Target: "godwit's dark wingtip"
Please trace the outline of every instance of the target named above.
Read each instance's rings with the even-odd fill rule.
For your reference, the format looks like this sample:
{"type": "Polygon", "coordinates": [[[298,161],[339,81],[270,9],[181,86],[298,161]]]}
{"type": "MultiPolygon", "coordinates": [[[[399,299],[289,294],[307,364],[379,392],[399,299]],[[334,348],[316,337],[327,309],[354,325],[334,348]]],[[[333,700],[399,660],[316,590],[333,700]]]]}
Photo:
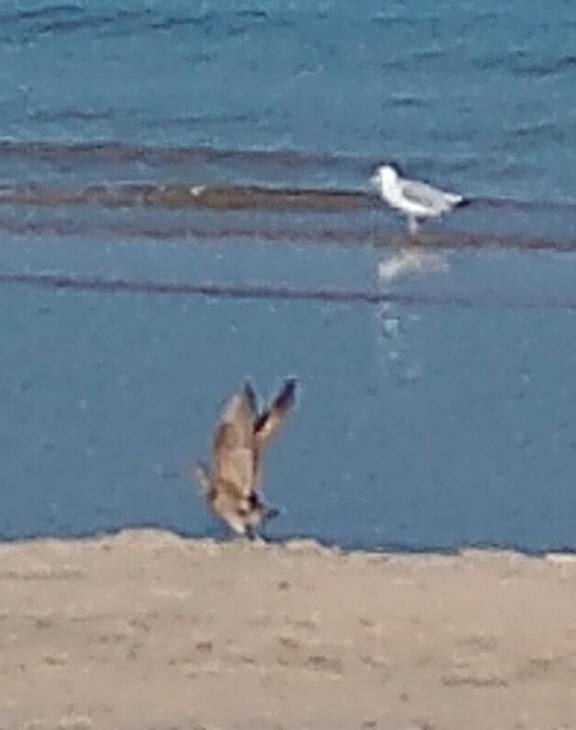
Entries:
{"type": "Polygon", "coordinates": [[[242,385],[242,389],[244,393],[249,395],[250,394],[254,393],[254,387],[249,379],[245,379],[242,385]]]}
{"type": "Polygon", "coordinates": [[[294,403],[296,395],[297,381],[295,378],[287,378],[276,400],[276,406],[282,409],[290,406],[294,403]]]}
{"type": "Polygon", "coordinates": [[[255,389],[251,382],[247,379],[243,382],[242,390],[242,394],[249,404],[250,409],[255,413],[257,409],[257,398],[255,389]]]}

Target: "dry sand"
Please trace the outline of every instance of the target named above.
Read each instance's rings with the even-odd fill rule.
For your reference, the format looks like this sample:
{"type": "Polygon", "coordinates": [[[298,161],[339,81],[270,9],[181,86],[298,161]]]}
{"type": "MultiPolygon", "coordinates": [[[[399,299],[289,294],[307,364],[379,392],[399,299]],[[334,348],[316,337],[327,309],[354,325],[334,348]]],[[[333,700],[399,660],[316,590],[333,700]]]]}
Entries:
{"type": "Polygon", "coordinates": [[[463,730],[507,728],[576,728],[576,562],[530,558],[514,554],[471,552],[456,556],[407,556],[340,553],[304,542],[275,546],[183,540],[165,532],[139,531],[93,541],[40,541],[0,546],[0,728],[108,728],[112,730],[268,728],[368,729],[441,728],[463,730]]]}

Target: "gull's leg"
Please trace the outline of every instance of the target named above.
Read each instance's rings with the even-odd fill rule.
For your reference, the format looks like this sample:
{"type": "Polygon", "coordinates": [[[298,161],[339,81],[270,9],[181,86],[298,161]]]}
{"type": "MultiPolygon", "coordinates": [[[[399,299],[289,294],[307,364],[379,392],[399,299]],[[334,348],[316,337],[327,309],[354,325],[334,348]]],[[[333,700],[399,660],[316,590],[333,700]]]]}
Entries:
{"type": "Polygon", "coordinates": [[[416,235],[418,231],[418,222],[416,217],[411,215],[408,218],[409,233],[412,235],[416,235]]]}

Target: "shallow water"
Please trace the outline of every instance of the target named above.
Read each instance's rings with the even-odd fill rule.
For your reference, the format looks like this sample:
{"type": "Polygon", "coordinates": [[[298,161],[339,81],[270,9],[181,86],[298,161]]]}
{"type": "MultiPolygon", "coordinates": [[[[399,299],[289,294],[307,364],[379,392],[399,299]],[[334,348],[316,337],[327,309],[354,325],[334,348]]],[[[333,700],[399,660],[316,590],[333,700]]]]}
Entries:
{"type": "Polygon", "coordinates": [[[571,477],[575,463],[573,314],[576,235],[572,90],[574,24],[570,4],[540,5],[449,3],[351,7],[348,3],[221,3],[217,11],[183,2],[58,4],[29,1],[0,14],[0,87],[4,138],[0,145],[1,306],[4,316],[0,377],[4,417],[0,426],[0,535],[6,538],[44,534],[75,535],[139,524],[163,525],[193,535],[219,534],[188,479],[173,474],[206,453],[219,404],[248,375],[269,395],[287,374],[300,378],[302,397],[297,411],[268,456],[267,495],[285,511],[269,530],[271,536],[309,535],[338,544],[419,549],[487,544],[533,550],[576,546],[573,531],[576,503],[571,477]],[[401,221],[377,202],[365,182],[373,164],[384,159],[399,160],[408,173],[465,193],[474,205],[425,230],[420,242],[442,252],[448,270],[423,272],[384,285],[376,276],[378,262],[405,241],[401,221]]]}

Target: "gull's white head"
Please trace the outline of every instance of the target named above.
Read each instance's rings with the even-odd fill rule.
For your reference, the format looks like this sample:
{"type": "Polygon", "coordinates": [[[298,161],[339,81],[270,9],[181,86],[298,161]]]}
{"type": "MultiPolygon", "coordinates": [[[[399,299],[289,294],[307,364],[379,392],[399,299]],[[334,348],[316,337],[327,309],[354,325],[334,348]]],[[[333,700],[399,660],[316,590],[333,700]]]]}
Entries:
{"type": "Polygon", "coordinates": [[[399,174],[397,170],[394,166],[389,164],[390,165],[385,165],[379,166],[370,178],[370,182],[372,185],[380,190],[385,190],[395,186],[398,180],[399,174]]]}

